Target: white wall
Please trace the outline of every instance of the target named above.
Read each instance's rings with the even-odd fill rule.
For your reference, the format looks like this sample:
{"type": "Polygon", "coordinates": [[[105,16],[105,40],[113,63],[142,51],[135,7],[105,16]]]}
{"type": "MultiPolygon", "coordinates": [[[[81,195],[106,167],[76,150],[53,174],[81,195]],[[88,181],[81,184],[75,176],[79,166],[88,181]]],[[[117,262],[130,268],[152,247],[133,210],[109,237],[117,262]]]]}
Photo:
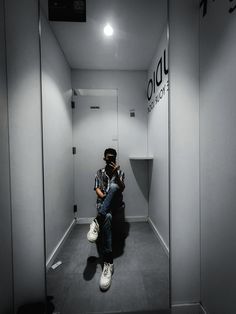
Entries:
{"type": "Polygon", "coordinates": [[[199,32],[198,28],[199,0],[193,0],[188,1],[182,0],[176,1],[170,0],[169,4],[170,14],[169,21],[170,25],[169,80],[170,114],[170,124],[171,128],[170,141],[170,184],[171,202],[170,206],[171,224],[171,246],[170,250],[171,254],[171,290],[172,304],[184,303],[199,302],[200,298],[200,267],[199,202],[199,89],[198,36],[199,32]]]}
{"type": "Polygon", "coordinates": [[[125,180],[126,188],[124,192],[124,200],[126,204],[125,216],[140,217],[147,217],[148,213],[148,190],[147,163],[140,161],[130,163],[129,155],[147,155],[147,123],[146,100],[146,93],[145,89],[146,83],[146,71],[88,71],[72,70],[72,85],[74,89],[81,88],[107,88],[118,89],[118,127],[119,149],[119,160],[121,167],[125,172],[126,177],[125,180]],[[136,118],[130,118],[130,110],[135,108],[136,118]]]}
{"type": "Polygon", "coordinates": [[[73,207],[73,166],[72,143],[72,120],[71,97],[71,70],[65,58],[51,29],[49,24],[42,11],[41,28],[42,66],[42,95],[43,117],[43,135],[44,157],[44,173],[45,195],[45,216],[46,238],[46,256],[48,260],[74,218],[73,207]]]}
{"type": "Polygon", "coordinates": [[[42,168],[42,155],[40,81],[39,43],[38,28],[38,5],[37,1],[27,0],[18,1],[14,0],[5,1],[6,5],[7,56],[8,92],[10,146],[11,190],[13,234],[13,249],[14,293],[15,310],[23,303],[44,299],[45,286],[44,273],[45,269],[44,256],[44,236],[43,213],[42,168]]]}
{"type": "Polygon", "coordinates": [[[204,306],[210,313],[218,314],[223,313],[231,314],[236,313],[235,293],[236,289],[235,271],[236,259],[236,251],[235,247],[236,237],[235,227],[236,215],[235,205],[236,201],[235,187],[236,183],[236,146],[235,135],[236,107],[235,103],[236,95],[235,83],[236,79],[236,65],[235,61],[236,49],[236,10],[231,14],[227,11],[235,6],[235,2],[223,1],[209,1],[207,15],[203,18],[201,9],[200,22],[200,157],[201,173],[200,171],[201,185],[201,295],[201,299],[204,306]]]}
{"type": "Polygon", "coordinates": [[[148,83],[151,78],[152,82],[149,87],[148,96],[151,97],[148,103],[149,108],[148,117],[148,155],[153,156],[153,161],[149,163],[149,176],[150,180],[149,191],[149,217],[155,226],[163,240],[167,248],[169,248],[169,155],[169,142],[168,138],[169,134],[168,129],[169,128],[168,121],[168,74],[164,74],[168,69],[168,57],[167,28],[165,28],[159,42],[157,50],[148,72],[148,83]],[[166,51],[166,66],[164,66],[164,51],[166,51]],[[156,83],[156,78],[160,84],[158,87],[156,83]],[[154,90],[154,83],[155,85],[155,93],[154,90]]]}
{"type": "Polygon", "coordinates": [[[1,214],[0,225],[0,246],[1,250],[0,271],[1,284],[0,285],[0,313],[12,313],[13,309],[12,263],[12,253],[11,230],[11,218],[10,195],[9,159],[8,123],[7,100],[6,66],[5,43],[5,39],[4,13],[3,0],[1,0],[0,3],[0,76],[0,149],[0,201],[1,214]]]}

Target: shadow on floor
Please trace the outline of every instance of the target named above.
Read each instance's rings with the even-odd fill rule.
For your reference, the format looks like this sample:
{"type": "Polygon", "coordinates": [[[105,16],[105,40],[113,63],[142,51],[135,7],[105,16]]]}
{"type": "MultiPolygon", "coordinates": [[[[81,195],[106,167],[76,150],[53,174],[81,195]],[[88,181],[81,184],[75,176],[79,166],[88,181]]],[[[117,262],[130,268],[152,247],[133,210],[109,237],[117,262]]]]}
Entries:
{"type": "Polygon", "coordinates": [[[97,266],[98,264],[102,265],[102,261],[100,257],[93,256],[89,256],[91,257],[88,257],[86,266],[83,273],[83,278],[87,281],[91,281],[94,276],[96,272],[97,266]]]}
{"type": "MultiPolygon", "coordinates": [[[[129,234],[130,225],[125,219],[125,205],[124,202],[122,206],[117,211],[113,212],[112,217],[112,240],[113,254],[113,258],[120,257],[124,252],[125,245],[125,241],[129,234]]],[[[88,257],[86,266],[83,273],[83,278],[87,281],[91,280],[94,277],[98,263],[102,266],[103,261],[102,250],[102,238],[100,235],[96,243],[98,255],[100,257],[92,256],[88,257]]]]}
{"type": "Polygon", "coordinates": [[[113,249],[113,257],[116,258],[121,256],[124,252],[125,245],[125,241],[129,234],[130,226],[130,224],[126,221],[125,220],[125,205],[123,202],[123,206],[117,211],[113,213],[112,222],[112,229],[113,249]]]}
{"type": "Polygon", "coordinates": [[[116,312],[88,312],[85,314],[171,314],[171,310],[169,309],[163,309],[165,310],[160,310],[150,311],[146,310],[142,311],[128,312],[122,312],[124,311],[116,312]]]}
{"type": "Polygon", "coordinates": [[[53,297],[49,296],[47,297],[47,301],[46,303],[40,302],[41,303],[36,303],[26,304],[22,306],[18,309],[17,314],[53,314],[55,307],[52,301],[53,299],[53,297]]]}
{"type": "Polygon", "coordinates": [[[128,312],[122,312],[122,314],[171,314],[171,310],[163,310],[147,311],[146,310],[144,311],[128,312]]]}

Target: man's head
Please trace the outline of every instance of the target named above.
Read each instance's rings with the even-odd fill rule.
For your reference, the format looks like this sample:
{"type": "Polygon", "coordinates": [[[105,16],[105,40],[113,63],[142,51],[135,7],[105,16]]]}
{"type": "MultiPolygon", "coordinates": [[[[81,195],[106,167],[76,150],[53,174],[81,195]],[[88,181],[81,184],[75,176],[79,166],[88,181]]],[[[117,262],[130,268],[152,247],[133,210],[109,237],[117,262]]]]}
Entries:
{"type": "Polygon", "coordinates": [[[108,165],[110,162],[114,162],[115,164],[117,154],[116,150],[112,148],[107,148],[104,152],[104,159],[108,165]]]}

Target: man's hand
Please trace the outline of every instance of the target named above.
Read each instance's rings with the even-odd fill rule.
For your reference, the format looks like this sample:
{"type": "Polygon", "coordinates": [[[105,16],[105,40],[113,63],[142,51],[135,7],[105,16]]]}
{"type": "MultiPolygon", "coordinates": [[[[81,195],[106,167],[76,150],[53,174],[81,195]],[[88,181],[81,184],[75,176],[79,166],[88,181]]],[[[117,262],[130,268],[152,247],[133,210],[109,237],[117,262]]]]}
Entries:
{"type": "Polygon", "coordinates": [[[109,162],[111,163],[109,164],[112,169],[113,174],[119,175],[118,174],[118,172],[117,172],[120,168],[121,167],[113,162],[109,162]]]}

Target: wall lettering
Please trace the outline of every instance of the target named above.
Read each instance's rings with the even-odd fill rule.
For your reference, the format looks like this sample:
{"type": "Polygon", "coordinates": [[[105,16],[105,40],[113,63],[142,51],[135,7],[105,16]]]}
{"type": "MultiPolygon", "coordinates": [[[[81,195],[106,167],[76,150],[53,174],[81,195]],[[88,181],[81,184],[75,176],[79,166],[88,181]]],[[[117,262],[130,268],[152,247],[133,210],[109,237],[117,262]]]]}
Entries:
{"type": "MultiPolygon", "coordinates": [[[[203,8],[202,17],[205,17],[206,13],[207,15],[208,7],[208,2],[209,0],[201,0],[200,3],[200,9],[201,7],[203,8]]],[[[236,1],[236,0],[226,0],[231,3],[232,2],[234,2],[235,4],[232,8],[231,6],[228,11],[230,14],[233,13],[236,8],[236,1]]],[[[211,1],[215,2],[215,0],[211,0],[211,1]]]]}
{"type": "Polygon", "coordinates": [[[155,105],[159,103],[164,96],[165,96],[169,89],[169,81],[167,81],[159,91],[157,94],[154,98],[154,100],[152,100],[148,107],[148,112],[151,112],[152,110],[155,106],[155,105]]]}
{"type": "Polygon", "coordinates": [[[149,79],[147,87],[147,98],[150,103],[149,102],[148,108],[148,112],[150,112],[155,106],[164,96],[168,90],[168,81],[163,85],[164,78],[168,73],[169,72],[168,68],[167,57],[167,53],[166,49],[164,49],[163,56],[161,56],[157,63],[157,65],[155,71],[153,71],[152,78],[149,79]],[[154,99],[152,101],[150,100],[154,97],[152,96],[155,95],[154,99]],[[156,93],[156,88],[158,92],[156,93]]]}
{"type": "MultiPolygon", "coordinates": [[[[203,7],[203,17],[207,14],[208,4],[208,0],[202,0],[200,3],[200,8],[203,7]]],[[[216,0],[211,0],[214,1],[216,0]]]]}
{"type": "MultiPolygon", "coordinates": [[[[229,12],[230,13],[232,13],[236,8],[236,4],[232,7],[230,7],[229,12]]],[[[235,0],[230,0],[228,1],[233,2],[234,1],[235,3],[235,0]]]]}

